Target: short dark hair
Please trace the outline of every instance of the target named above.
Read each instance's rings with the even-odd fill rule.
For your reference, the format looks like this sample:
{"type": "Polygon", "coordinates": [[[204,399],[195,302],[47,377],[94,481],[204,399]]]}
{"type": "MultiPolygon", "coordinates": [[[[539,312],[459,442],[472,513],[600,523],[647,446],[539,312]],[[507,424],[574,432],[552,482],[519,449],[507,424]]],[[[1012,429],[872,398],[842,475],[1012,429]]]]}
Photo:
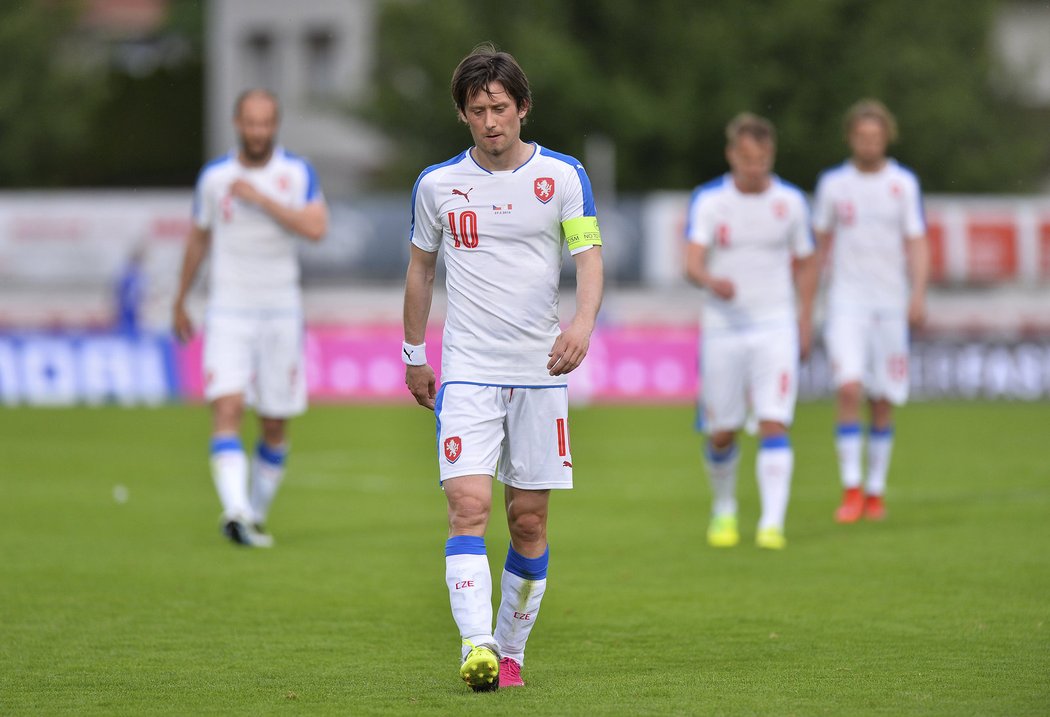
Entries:
{"type": "Polygon", "coordinates": [[[734,117],[726,127],[726,134],[728,145],[733,146],[742,136],[748,136],[760,143],[767,143],[776,144],[776,130],[772,123],[767,119],[750,112],[742,112],[734,117]]]}
{"type": "Polygon", "coordinates": [[[279,119],[280,113],[280,104],[276,95],[271,91],[261,88],[252,88],[242,91],[238,96],[234,105],[234,119],[238,118],[241,113],[243,105],[248,99],[257,96],[263,97],[269,100],[273,103],[275,110],[275,114],[279,119]]]}
{"type": "Polygon", "coordinates": [[[532,99],[527,77],[515,58],[507,52],[498,51],[492,43],[484,43],[474,48],[472,52],[459,63],[452,76],[451,89],[455,106],[460,113],[465,113],[467,101],[481,90],[487,93],[492,82],[499,82],[514,101],[518,109],[531,109],[532,99]]]}

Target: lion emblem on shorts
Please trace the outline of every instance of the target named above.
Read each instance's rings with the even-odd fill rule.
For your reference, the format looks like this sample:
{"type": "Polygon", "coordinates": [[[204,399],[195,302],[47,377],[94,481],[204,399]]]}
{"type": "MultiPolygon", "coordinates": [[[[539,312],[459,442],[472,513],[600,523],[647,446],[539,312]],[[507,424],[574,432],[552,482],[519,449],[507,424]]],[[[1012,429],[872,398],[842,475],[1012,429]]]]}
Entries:
{"type": "Polygon", "coordinates": [[[462,442],[459,436],[453,436],[445,439],[443,446],[444,454],[447,460],[451,463],[455,463],[459,458],[462,452],[462,442]]]}

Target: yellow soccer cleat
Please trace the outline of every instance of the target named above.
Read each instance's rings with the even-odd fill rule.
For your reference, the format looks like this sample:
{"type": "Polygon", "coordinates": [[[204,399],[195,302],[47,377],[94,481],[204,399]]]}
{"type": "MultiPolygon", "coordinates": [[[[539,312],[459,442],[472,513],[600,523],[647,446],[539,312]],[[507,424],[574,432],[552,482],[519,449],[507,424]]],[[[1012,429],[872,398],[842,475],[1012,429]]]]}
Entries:
{"type": "Polygon", "coordinates": [[[707,533],[707,542],[713,547],[732,547],[738,544],[739,540],[739,534],[737,526],[737,519],[735,515],[720,515],[718,516],[713,516],[709,525],[707,533]]]}
{"type": "Polygon", "coordinates": [[[759,529],[756,535],[756,544],[759,548],[775,550],[783,550],[786,546],[786,539],[783,532],[780,528],[772,527],[759,529]]]}
{"type": "Polygon", "coordinates": [[[460,674],[463,679],[473,691],[480,692],[497,690],[499,686],[499,658],[495,651],[486,645],[476,646],[464,639],[464,644],[471,648],[460,668],[460,674]]]}

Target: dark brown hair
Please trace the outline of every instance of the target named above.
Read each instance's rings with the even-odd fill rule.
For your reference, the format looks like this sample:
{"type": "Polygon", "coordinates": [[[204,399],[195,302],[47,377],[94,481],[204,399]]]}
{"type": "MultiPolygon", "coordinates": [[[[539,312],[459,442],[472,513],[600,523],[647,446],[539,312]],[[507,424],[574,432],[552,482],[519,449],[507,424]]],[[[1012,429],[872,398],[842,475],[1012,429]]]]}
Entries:
{"type": "Polygon", "coordinates": [[[508,53],[499,51],[490,43],[485,43],[478,46],[458,64],[452,76],[451,89],[455,106],[460,113],[465,113],[466,104],[468,100],[481,90],[487,93],[492,82],[499,82],[514,101],[518,110],[524,109],[528,111],[532,105],[531,93],[526,75],[514,57],[508,53]]]}

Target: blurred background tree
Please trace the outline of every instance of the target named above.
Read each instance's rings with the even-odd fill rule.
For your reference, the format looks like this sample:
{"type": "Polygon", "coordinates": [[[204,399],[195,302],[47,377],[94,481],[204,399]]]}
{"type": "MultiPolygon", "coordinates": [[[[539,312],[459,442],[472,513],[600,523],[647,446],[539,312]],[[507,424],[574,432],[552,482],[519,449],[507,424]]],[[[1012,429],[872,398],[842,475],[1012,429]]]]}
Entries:
{"type": "Polygon", "coordinates": [[[202,159],[203,87],[202,51],[203,3],[189,0],[173,3],[165,24],[142,36],[110,37],[84,25],[83,4],[75,0],[0,2],[0,187],[26,187],[185,186],[193,183],[202,159]]]}
{"type": "Polygon", "coordinates": [[[902,138],[891,152],[918,171],[928,192],[1035,192],[1050,161],[1050,134],[1043,129],[1048,117],[1017,102],[1009,86],[996,85],[990,39],[995,0],[974,0],[963,7],[950,0],[825,0],[714,0],[698,3],[665,0],[631,3],[614,0],[494,0],[482,6],[467,0],[404,1],[383,6],[375,102],[358,110],[396,140],[399,152],[382,181],[387,187],[409,186],[422,167],[449,158],[469,144],[468,131],[456,121],[449,93],[449,79],[457,61],[479,42],[490,40],[519,58],[531,80],[535,111],[522,135],[585,160],[584,146],[588,135],[602,135],[616,142],[616,187],[627,192],[687,187],[725,171],[723,127],[739,110],[752,110],[773,119],[781,132],[777,173],[811,190],[820,170],[846,157],[841,118],[849,105],[867,95],[881,99],[898,115],[902,138]]]}

